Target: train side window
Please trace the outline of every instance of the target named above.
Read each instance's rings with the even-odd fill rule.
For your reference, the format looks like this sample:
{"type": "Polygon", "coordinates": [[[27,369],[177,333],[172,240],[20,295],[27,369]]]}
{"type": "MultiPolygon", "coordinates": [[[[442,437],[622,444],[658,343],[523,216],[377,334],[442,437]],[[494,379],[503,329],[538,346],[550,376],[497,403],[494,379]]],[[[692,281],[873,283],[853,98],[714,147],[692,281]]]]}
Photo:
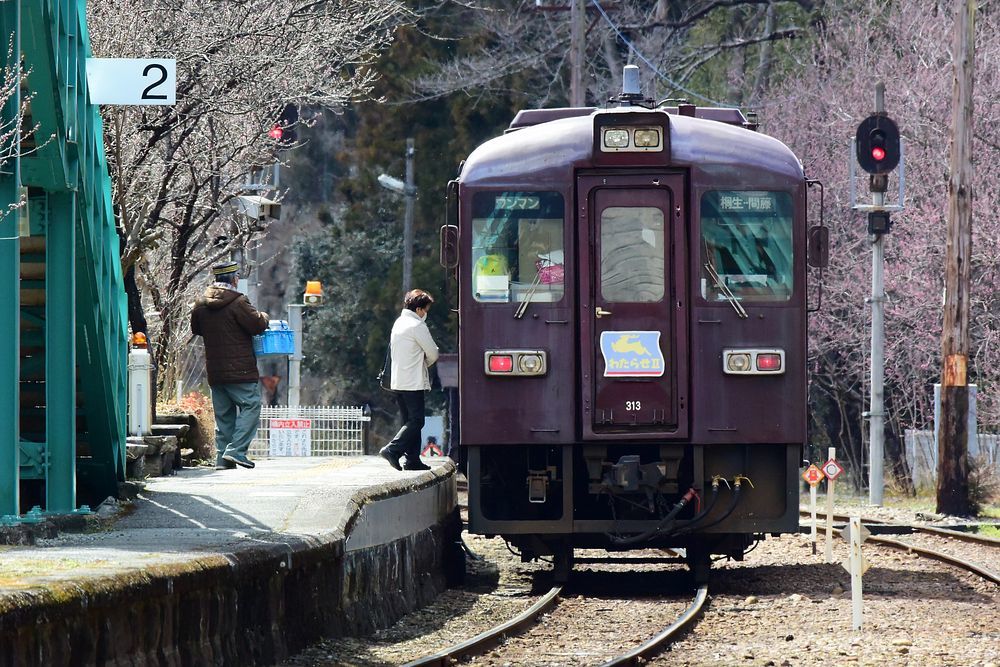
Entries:
{"type": "Polygon", "coordinates": [[[794,287],[792,231],[792,199],[790,193],[765,191],[708,191],[701,198],[701,296],[708,301],[727,301],[729,293],[740,301],[789,301],[794,287]]]}
{"type": "Polygon", "coordinates": [[[564,296],[565,251],[564,246],[564,205],[562,195],[556,192],[508,192],[477,192],[473,198],[471,277],[473,298],[480,302],[557,302],[564,296]]]}

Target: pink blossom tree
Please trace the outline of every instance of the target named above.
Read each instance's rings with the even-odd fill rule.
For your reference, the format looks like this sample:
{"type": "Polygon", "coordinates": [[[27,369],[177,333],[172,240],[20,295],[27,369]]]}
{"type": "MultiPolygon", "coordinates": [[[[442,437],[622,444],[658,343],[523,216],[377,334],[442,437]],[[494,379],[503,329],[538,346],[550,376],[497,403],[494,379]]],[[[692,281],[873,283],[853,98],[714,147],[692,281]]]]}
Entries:
{"type": "MultiPolygon", "coordinates": [[[[828,21],[809,61],[796,76],[773,89],[770,99],[760,107],[765,131],[785,141],[802,159],[808,175],[826,184],[826,219],[831,228],[831,266],[824,276],[823,309],[810,319],[814,433],[838,448],[859,473],[865,456],[861,441],[868,430],[861,413],[867,409],[869,380],[871,250],[865,215],[850,209],[850,140],[859,122],[873,110],[875,82],[886,82],[886,110],[899,126],[905,142],[906,209],[893,215],[892,231],[885,240],[886,326],[886,452],[899,473],[904,430],[933,428],[933,386],[940,378],[943,274],[952,64],[950,3],[907,0],[892,3],[864,0],[827,8],[828,21]]],[[[992,210],[1000,189],[1000,131],[993,121],[1000,110],[1000,36],[995,12],[981,12],[977,24],[974,145],[975,183],[972,290],[970,381],[978,384],[980,425],[1000,424],[1000,403],[996,395],[1000,356],[997,265],[1000,260],[1000,221],[992,210]]],[[[856,179],[859,203],[870,202],[866,173],[856,179]]],[[[897,173],[890,179],[889,198],[894,199],[897,173]]]]}

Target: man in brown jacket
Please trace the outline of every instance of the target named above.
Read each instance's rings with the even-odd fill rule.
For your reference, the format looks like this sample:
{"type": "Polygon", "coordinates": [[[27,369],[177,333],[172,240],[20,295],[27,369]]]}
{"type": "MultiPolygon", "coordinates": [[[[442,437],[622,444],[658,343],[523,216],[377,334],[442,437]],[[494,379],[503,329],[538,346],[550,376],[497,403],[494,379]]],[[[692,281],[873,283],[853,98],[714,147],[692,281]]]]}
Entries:
{"type": "Polygon", "coordinates": [[[229,469],[238,466],[253,468],[255,464],[246,455],[257,430],[261,408],[261,396],[258,382],[259,378],[252,337],[265,331],[269,324],[268,314],[255,310],[246,296],[236,290],[238,265],[234,263],[226,263],[212,268],[214,281],[196,302],[191,315],[191,329],[193,334],[202,336],[204,341],[207,376],[211,391],[216,423],[215,437],[217,450],[216,469],[229,469]]]}

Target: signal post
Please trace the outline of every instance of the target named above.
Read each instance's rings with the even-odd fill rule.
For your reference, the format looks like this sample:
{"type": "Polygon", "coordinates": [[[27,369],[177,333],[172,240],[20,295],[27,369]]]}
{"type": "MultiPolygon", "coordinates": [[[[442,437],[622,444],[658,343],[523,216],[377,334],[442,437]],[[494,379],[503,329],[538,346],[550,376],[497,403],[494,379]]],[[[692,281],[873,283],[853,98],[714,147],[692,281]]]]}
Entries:
{"type": "Polygon", "coordinates": [[[884,84],[879,82],[875,90],[875,111],[858,126],[855,138],[856,159],[861,168],[869,174],[869,188],[872,194],[872,205],[854,205],[854,169],[851,161],[852,205],[854,209],[868,212],[868,232],[872,237],[872,287],[870,300],[872,315],[870,408],[867,414],[870,428],[869,485],[870,494],[869,501],[874,506],[882,506],[884,481],[883,463],[884,457],[884,277],[884,253],[883,238],[891,229],[890,212],[902,210],[904,177],[900,167],[898,205],[885,205],[885,195],[888,185],[888,175],[901,163],[902,149],[898,127],[888,116],[884,107],[884,84]]]}

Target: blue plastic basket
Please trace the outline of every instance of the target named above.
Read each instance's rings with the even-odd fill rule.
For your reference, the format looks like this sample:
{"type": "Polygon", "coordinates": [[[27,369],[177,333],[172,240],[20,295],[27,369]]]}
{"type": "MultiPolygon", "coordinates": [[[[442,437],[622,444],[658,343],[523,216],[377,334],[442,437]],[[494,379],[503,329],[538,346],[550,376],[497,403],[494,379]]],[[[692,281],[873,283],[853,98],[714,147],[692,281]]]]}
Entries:
{"type": "Polygon", "coordinates": [[[268,329],[262,334],[253,337],[253,345],[256,356],[285,356],[294,354],[295,350],[294,339],[294,332],[290,329],[287,320],[270,320],[268,329]]]}

